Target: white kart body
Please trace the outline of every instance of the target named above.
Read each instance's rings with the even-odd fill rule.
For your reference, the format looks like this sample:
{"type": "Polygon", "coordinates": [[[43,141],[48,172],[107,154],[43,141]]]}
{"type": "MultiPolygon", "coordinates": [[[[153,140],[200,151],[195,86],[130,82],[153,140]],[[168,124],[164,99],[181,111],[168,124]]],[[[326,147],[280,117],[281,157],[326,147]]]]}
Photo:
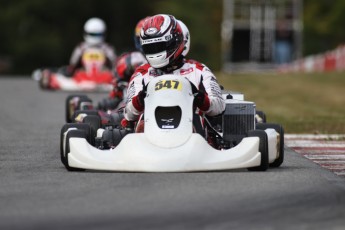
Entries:
{"type": "MultiPolygon", "coordinates": [[[[80,138],[70,138],[69,142],[70,146],[70,151],[68,154],[68,162],[70,167],[97,170],[144,172],[179,172],[198,171],[223,170],[254,167],[260,165],[261,161],[261,154],[259,151],[259,137],[246,137],[237,145],[231,149],[223,150],[217,150],[210,146],[200,134],[193,133],[192,124],[193,115],[192,106],[194,97],[192,95],[190,83],[184,78],[171,75],[165,75],[152,80],[148,86],[147,96],[145,99],[145,109],[144,113],[145,129],[144,133],[137,133],[129,134],[124,137],[116,148],[108,150],[101,150],[94,147],[88,143],[86,139],[80,138]],[[177,127],[170,124],[173,118],[164,120],[167,124],[159,126],[156,120],[155,112],[158,106],[167,107],[179,106],[182,112],[180,123],[177,127]]],[[[272,129],[267,132],[269,139],[270,157],[270,163],[277,157],[277,133],[272,129]]],[[[99,129],[96,135],[101,136],[104,130],[99,129]]]]}

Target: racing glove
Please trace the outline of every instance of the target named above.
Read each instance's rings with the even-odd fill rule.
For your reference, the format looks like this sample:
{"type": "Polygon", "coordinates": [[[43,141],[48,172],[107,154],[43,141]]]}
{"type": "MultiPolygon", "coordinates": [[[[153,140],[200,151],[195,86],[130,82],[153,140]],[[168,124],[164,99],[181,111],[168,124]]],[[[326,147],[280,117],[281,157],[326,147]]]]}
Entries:
{"type": "Polygon", "coordinates": [[[210,105],[210,101],[207,93],[203,90],[198,90],[195,85],[191,82],[190,82],[191,84],[192,92],[194,96],[194,100],[193,105],[198,108],[202,111],[206,111],[209,109],[210,105]]]}
{"type": "Polygon", "coordinates": [[[142,110],[143,112],[145,104],[144,100],[146,96],[147,92],[147,85],[145,85],[144,80],[144,79],[142,80],[143,88],[137,95],[132,98],[132,102],[135,109],[141,112],[142,110]]]}

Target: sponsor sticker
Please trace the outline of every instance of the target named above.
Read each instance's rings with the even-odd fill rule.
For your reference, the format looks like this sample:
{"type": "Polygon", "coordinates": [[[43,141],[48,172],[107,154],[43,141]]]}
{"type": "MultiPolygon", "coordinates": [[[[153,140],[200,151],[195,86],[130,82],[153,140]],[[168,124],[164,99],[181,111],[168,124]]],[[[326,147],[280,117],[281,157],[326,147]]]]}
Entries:
{"type": "Polygon", "coordinates": [[[180,81],[176,80],[162,80],[158,82],[155,85],[155,91],[168,89],[172,89],[181,91],[182,89],[182,83],[181,85],[180,81]]]}
{"type": "Polygon", "coordinates": [[[151,27],[149,28],[144,32],[148,35],[152,35],[158,32],[158,29],[154,27],[151,27]]]}

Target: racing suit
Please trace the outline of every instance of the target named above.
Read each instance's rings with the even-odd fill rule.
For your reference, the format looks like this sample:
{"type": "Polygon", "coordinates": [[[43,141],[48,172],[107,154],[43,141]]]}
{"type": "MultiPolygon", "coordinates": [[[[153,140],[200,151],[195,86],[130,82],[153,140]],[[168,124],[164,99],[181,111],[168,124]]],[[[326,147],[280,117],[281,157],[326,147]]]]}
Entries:
{"type": "Polygon", "coordinates": [[[86,49],[91,48],[97,48],[102,50],[103,51],[106,58],[105,66],[111,70],[114,68],[114,64],[116,59],[116,55],[115,51],[113,47],[106,43],[104,43],[97,45],[90,45],[85,42],[82,42],[75,48],[72,54],[70,59],[69,72],[72,74],[74,71],[82,66],[81,60],[83,54],[86,49]]]}
{"type": "Polygon", "coordinates": [[[135,99],[142,90],[143,88],[143,84],[147,85],[150,80],[155,77],[165,74],[171,74],[187,78],[190,82],[194,84],[199,90],[204,90],[208,96],[206,101],[203,106],[199,109],[207,115],[210,116],[215,116],[220,114],[224,111],[225,107],[225,102],[222,96],[221,90],[219,85],[214,74],[210,71],[208,67],[198,62],[194,61],[188,62],[190,61],[183,60],[182,66],[171,71],[167,72],[163,72],[162,70],[153,68],[148,64],[143,65],[137,68],[136,72],[132,76],[127,92],[127,103],[125,109],[124,116],[126,120],[131,121],[136,121],[144,110],[143,106],[137,103],[135,99]]]}
{"type": "Polygon", "coordinates": [[[115,109],[122,100],[124,95],[123,94],[123,90],[127,87],[128,83],[136,68],[141,65],[147,62],[146,58],[141,52],[137,51],[125,53],[118,57],[116,63],[115,70],[116,70],[115,74],[115,78],[113,82],[113,88],[109,94],[109,96],[98,103],[98,108],[102,110],[111,110],[115,109]]]}
{"type": "Polygon", "coordinates": [[[117,77],[119,81],[124,81],[129,82],[130,78],[133,74],[136,68],[141,65],[145,63],[147,63],[147,61],[145,57],[141,52],[137,51],[132,51],[134,52],[130,52],[122,54],[117,60],[116,65],[116,77],[117,77]]]}

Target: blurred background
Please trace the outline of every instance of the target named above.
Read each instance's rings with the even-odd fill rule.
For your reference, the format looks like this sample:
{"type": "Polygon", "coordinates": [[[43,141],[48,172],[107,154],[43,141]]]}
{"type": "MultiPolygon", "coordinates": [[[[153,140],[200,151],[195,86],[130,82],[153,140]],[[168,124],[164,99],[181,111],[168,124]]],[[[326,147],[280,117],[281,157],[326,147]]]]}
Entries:
{"type": "Polygon", "coordinates": [[[246,69],[270,69],[275,67],[279,64],[290,63],[303,57],[331,50],[344,43],[345,39],[344,25],[345,21],[345,1],[339,0],[225,0],[135,0],[77,0],[73,1],[65,0],[1,0],[0,15],[0,74],[13,74],[28,75],[36,68],[60,66],[67,64],[73,48],[83,39],[83,25],[88,18],[96,16],[104,19],[107,25],[107,41],[114,46],[118,54],[133,49],[133,31],[138,20],[147,16],[162,13],[172,14],[183,21],[189,27],[192,42],[189,57],[201,61],[215,71],[223,70],[229,72],[246,69]]]}

